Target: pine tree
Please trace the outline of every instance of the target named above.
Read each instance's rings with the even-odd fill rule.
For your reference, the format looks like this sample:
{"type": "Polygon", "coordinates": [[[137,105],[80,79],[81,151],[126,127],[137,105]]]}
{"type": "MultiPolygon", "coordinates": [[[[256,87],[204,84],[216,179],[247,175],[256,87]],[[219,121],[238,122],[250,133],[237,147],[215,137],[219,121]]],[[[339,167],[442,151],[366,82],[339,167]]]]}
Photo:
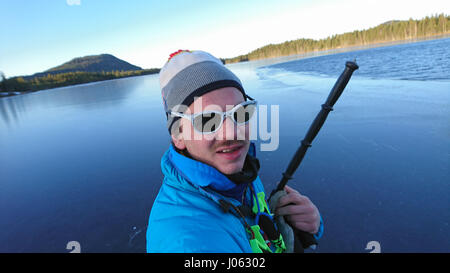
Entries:
{"type": "Polygon", "coordinates": [[[0,92],[5,92],[7,91],[6,82],[6,78],[4,73],[0,71],[1,80],[0,85],[0,92]]]}

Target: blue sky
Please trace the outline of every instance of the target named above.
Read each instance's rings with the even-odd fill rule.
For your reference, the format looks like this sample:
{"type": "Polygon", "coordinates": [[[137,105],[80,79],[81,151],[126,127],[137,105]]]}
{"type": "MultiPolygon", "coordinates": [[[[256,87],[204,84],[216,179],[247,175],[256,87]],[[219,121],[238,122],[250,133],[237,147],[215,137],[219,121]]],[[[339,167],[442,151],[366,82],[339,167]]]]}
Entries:
{"type": "Polygon", "coordinates": [[[438,13],[450,14],[450,1],[445,0],[367,0],[313,0],[262,0],[193,1],[165,0],[157,1],[145,0],[0,0],[0,19],[2,36],[0,34],[0,69],[7,77],[30,74],[40,72],[80,56],[108,53],[144,68],[162,67],[169,54],[179,49],[198,49],[207,51],[218,57],[234,57],[270,43],[276,43],[301,38],[321,39],[331,35],[359,29],[365,29],[393,19],[405,20],[411,18],[418,19],[438,13]]]}

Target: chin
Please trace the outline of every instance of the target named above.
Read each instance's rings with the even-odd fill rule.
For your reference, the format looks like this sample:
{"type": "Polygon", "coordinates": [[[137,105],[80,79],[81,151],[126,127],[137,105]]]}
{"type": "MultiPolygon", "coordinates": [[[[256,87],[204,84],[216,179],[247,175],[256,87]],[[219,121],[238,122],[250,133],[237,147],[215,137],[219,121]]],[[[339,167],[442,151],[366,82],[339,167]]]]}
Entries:
{"type": "Polygon", "coordinates": [[[239,162],[231,163],[220,166],[216,166],[217,169],[224,174],[229,175],[236,173],[242,170],[244,163],[245,158],[239,162]]]}
{"type": "Polygon", "coordinates": [[[248,150],[248,146],[244,148],[244,151],[238,159],[230,161],[226,160],[215,160],[216,164],[214,167],[224,174],[229,175],[240,172],[242,169],[244,165],[246,157],[248,150]]]}

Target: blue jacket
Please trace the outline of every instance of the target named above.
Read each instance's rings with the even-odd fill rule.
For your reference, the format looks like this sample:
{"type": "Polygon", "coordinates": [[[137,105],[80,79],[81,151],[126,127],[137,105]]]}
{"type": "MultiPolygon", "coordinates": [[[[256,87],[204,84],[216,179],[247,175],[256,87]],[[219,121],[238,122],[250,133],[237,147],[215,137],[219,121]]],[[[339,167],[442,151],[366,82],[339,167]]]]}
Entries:
{"type": "MultiPolygon", "coordinates": [[[[223,196],[219,192],[224,192],[237,186],[215,168],[203,163],[184,156],[175,151],[172,144],[161,160],[161,166],[164,178],[161,188],[155,200],[150,214],[146,237],[147,241],[147,252],[164,252],[177,253],[181,252],[194,253],[214,252],[219,253],[252,253],[247,232],[240,218],[233,214],[224,212],[219,203],[219,199],[224,199],[239,207],[241,202],[233,198],[223,196]]],[[[265,190],[258,176],[252,183],[256,193],[265,190]]],[[[251,199],[250,191],[247,191],[243,202],[250,206],[251,199]]],[[[321,220],[321,226],[316,238],[320,238],[323,230],[323,225],[321,220]]],[[[247,217],[248,225],[255,225],[254,219],[247,217]]]]}

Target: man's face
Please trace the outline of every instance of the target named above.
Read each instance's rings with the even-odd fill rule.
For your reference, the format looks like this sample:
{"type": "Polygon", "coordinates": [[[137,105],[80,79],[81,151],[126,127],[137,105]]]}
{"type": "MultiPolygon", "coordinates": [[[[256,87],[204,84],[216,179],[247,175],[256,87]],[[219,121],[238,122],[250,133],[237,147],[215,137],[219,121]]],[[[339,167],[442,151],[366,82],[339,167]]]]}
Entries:
{"type": "MultiPolygon", "coordinates": [[[[228,117],[223,120],[223,123],[219,130],[211,134],[204,135],[194,130],[192,123],[188,119],[180,118],[180,129],[181,133],[177,136],[172,135],[172,139],[176,147],[182,150],[186,149],[193,158],[214,167],[221,172],[225,174],[232,174],[242,170],[249,146],[249,124],[241,125],[237,125],[228,117]]],[[[189,107],[185,114],[193,114],[204,111],[213,110],[224,112],[229,110],[236,105],[245,101],[241,92],[237,89],[233,87],[226,87],[209,92],[202,96],[197,98],[189,107]]]]}

